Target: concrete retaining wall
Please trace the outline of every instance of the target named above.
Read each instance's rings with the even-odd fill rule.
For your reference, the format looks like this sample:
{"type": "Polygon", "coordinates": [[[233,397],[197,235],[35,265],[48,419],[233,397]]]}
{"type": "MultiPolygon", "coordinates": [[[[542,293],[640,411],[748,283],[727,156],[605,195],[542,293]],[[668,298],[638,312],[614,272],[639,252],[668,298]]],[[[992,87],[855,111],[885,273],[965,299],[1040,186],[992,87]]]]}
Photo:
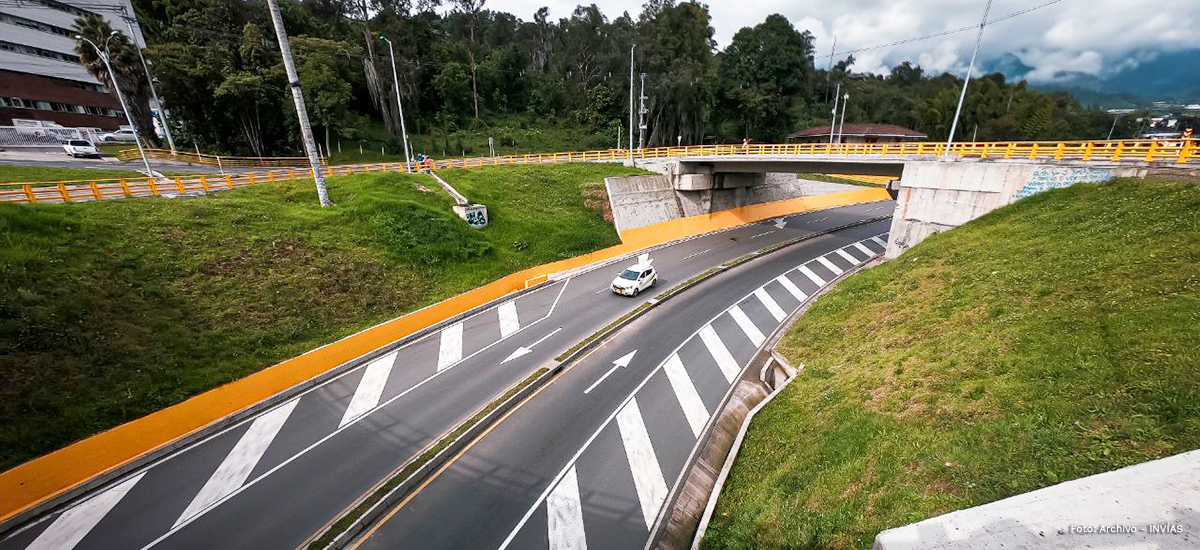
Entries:
{"type": "Polygon", "coordinates": [[[963,224],[997,208],[1049,189],[1060,188],[1084,182],[1106,182],[1115,177],[1136,177],[1144,174],[1144,167],[1110,167],[1088,168],[1029,163],[911,161],[905,164],[885,258],[894,258],[930,235],[963,224]]]}
{"type": "Polygon", "coordinates": [[[674,218],[694,216],[750,205],[808,196],[860,189],[855,186],[800,180],[792,173],[767,173],[760,185],[694,190],[677,190],[673,187],[671,175],[638,176],[622,178],[605,178],[605,184],[608,192],[614,220],[618,231],[660,223],[674,218]]]}

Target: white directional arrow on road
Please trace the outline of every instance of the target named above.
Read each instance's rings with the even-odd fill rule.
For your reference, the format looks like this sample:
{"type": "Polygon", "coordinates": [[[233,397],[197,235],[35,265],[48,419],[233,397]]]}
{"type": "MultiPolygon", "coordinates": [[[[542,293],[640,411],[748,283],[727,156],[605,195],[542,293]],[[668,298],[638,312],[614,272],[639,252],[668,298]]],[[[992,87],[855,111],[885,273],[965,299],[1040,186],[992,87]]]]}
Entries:
{"type": "Polygon", "coordinates": [[[781,217],[777,219],[776,219],[773,225],[779,229],[783,229],[785,226],[787,222],[786,218],[781,217]]]}
{"type": "Polygon", "coordinates": [[[540,339],[532,343],[528,347],[524,346],[520,346],[505,359],[501,363],[505,363],[528,354],[532,352],[532,348],[562,330],[561,326],[540,339]]]}
{"type": "Polygon", "coordinates": [[[624,368],[628,366],[637,350],[634,350],[612,362],[615,365],[611,368],[583,392],[587,394],[602,382],[618,368],[624,368]]]}

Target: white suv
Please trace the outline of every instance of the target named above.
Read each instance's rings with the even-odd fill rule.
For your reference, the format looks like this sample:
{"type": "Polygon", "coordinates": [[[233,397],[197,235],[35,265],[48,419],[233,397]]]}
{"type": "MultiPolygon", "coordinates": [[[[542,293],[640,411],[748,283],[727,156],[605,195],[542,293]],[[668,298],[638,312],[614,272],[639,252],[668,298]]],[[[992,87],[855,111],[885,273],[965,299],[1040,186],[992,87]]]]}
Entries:
{"type": "Polygon", "coordinates": [[[73,139],[63,142],[63,148],[65,153],[73,157],[91,157],[100,158],[101,156],[97,148],[91,143],[84,140],[73,139]]]}
{"type": "Polygon", "coordinates": [[[628,267],[613,280],[611,285],[613,293],[629,296],[637,296],[641,291],[653,286],[657,279],[657,272],[648,259],[640,259],[638,263],[628,267]]]}

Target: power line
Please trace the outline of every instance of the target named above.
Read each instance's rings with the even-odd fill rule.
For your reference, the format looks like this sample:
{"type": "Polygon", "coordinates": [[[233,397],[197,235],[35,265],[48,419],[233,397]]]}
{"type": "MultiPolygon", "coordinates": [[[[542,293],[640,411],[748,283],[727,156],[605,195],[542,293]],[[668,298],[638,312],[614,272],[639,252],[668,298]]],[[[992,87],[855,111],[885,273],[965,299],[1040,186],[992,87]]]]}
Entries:
{"type": "MultiPolygon", "coordinates": [[[[932,39],[979,28],[980,24],[974,24],[963,27],[904,39],[884,44],[834,52],[825,57],[832,59],[838,56],[849,55],[862,52],[888,48],[909,43],[932,39]]],[[[1020,10],[985,22],[984,25],[990,25],[1020,16],[1058,3],[1063,0],[1051,0],[1042,4],[1020,10]]]]}

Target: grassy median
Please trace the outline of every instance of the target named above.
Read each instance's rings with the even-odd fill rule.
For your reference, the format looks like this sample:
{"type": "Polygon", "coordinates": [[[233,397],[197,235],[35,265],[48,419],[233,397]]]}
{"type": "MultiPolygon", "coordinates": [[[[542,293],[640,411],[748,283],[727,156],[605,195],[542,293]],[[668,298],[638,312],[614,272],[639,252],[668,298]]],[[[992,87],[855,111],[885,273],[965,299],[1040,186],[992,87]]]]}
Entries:
{"type": "Polygon", "coordinates": [[[528,267],[619,243],[618,235],[599,210],[586,208],[580,186],[614,176],[642,172],[612,164],[572,164],[547,166],[493,167],[439,172],[469,197],[490,207],[490,226],[472,231],[450,211],[451,201],[430,177],[421,175],[368,174],[330,179],[329,186],[335,208],[319,209],[311,181],[269,184],[196,198],[127,199],[68,205],[0,205],[0,279],[7,283],[0,297],[0,470],[352,333],[528,267]]]}
{"type": "Polygon", "coordinates": [[[779,348],[794,364],[805,364],[803,373],[755,418],[725,489],[702,547],[707,548],[870,548],[875,535],[882,530],[1069,480],[1200,448],[1200,197],[1196,183],[1122,180],[1106,185],[1079,185],[1025,199],[958,228],[929,238],[899,258],[850,278],[822,299],[789,330],[779,348]]]}

